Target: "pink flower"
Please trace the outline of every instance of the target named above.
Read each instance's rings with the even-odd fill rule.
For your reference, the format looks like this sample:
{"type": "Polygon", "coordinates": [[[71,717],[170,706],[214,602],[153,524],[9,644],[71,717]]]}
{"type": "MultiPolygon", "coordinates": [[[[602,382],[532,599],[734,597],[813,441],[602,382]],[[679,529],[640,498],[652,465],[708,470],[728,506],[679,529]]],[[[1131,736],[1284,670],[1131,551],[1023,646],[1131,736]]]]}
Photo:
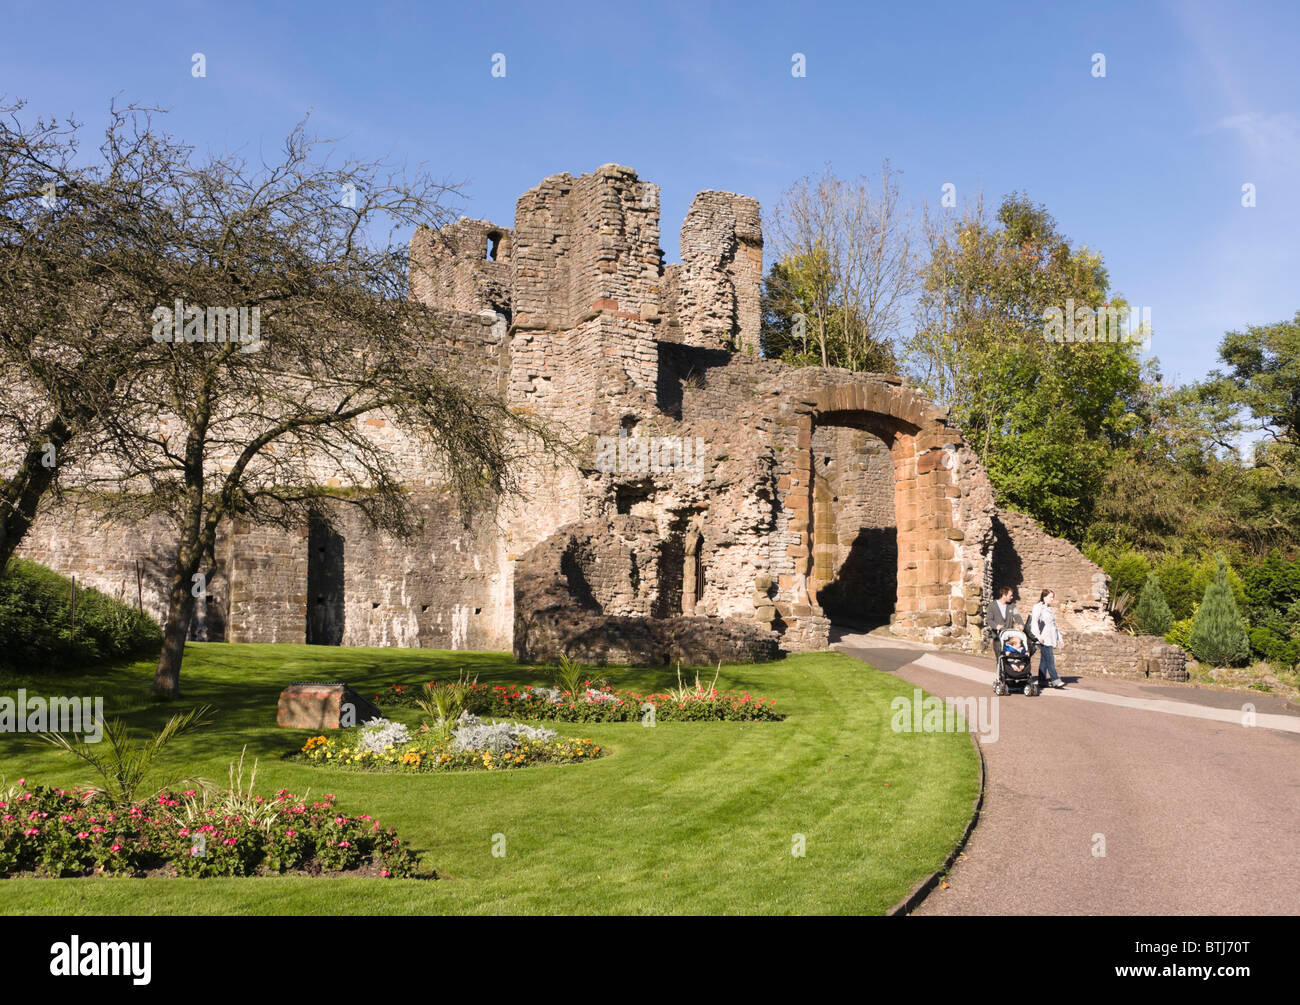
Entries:
{"type": "Polygon", "coordinates": [[[390,875],[390,871],[386,870],[381,870],[381,876],[387,879],[390,875]]]}
{"type": "Polygon", "coordinates": [[[39,829],[35,828],[31,828],[24,831],[24,836],[31,836],[39,834],[39,829]]]}
{"type": "Polygon", "coordinates": [[[111,848],[111,852],[116,853],[122,851],[122,846],[118,844],[114,844],[111,848]]]}
{"type": "Polygon", "coordinates": [[[179,832],[179,836],[187,836],[191,833],[188,828],[182,828],[179,832]]]}
{"type": "Polygon", "coordinates": [[[89,837],[89,833],[84,831],[77,833],[78,838],[83,840],[89,837]]]}
{"type": "Polygon", "coordinates": [[[285,836],[291,838],[296,836],[298,832],[292,829],[288,829],[285,836]]]}
{"type": "Polygon", "coordinates": [[[338,847],[351,847],[351,843],[345,840],[338,843],[338,847]]]}
{"type": "Polygon", "coordinates": [[[229,838],[222,842],[226,845],[232,845],[236,843],[236,838],[229,838]]]}

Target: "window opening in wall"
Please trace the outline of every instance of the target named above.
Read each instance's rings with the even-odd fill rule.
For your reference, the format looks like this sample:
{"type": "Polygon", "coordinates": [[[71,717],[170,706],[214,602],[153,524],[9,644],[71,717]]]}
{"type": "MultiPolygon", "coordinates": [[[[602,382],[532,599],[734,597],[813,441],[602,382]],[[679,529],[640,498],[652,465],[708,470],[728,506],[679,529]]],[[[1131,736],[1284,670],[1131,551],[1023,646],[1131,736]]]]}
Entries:
{"type": "Polygon", "coordinates": [[[498,257],[499,246],[502,236],[499,232],[491,232],[487,234],[486,260],[496,261],[498,257]]]}
{"type": "Polygon", "coordinates": [[[623,515],[636,514],[639,508],[643,510],[647,507],[641,504],[649,504],[653,502],[655,493],[653,484],[649,482],[638,482],[618,485],[615,490],[615,502],[616,512],[623,515]]]}

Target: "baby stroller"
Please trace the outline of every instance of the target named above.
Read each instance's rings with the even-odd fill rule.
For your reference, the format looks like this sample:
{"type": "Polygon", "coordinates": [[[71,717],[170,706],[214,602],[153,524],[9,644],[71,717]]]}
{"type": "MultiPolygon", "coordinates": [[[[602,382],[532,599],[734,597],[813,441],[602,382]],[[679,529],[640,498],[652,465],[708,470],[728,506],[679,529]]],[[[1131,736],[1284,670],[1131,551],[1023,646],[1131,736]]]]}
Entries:
{"type": "Polygon", "coordinates": [[[1039,693],[1039,687],[1031,671],[1028,639],[1023,631],[1008,629],[1000,632],[997,637],[997,653],[996,676],[993,689],[995,695],[1006,695],[1014,688],[1022,688],[1025,695],[1034,696],[1039,693]],[[1019,652],[1007,644],[1013,640],[1018,641],[1020,647],[1019,652]]]}

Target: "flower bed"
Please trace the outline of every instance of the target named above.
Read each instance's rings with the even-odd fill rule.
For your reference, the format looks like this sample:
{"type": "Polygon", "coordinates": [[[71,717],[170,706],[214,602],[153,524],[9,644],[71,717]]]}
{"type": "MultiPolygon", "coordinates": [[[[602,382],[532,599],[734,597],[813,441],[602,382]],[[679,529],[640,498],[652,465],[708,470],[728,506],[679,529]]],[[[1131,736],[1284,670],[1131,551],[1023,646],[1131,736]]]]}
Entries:
{"type": "Polygon", "coordinates": [[[270,799],[238,793],[163,792],[141,805],[118,809],[84,793],[37,785],[29,789],[22,779],[16,787],[0,794],[0,877],[28,874],[56,877],[99,875],[246,876],[288,873],[372,875],[378,877],[410,877],[417,871],[417,856],[399,840],[393,828],[383,828],[370,815],[348,816],[336,809],[333,794],[311,803],[283,789],[270,799]]]}
{"type": "Polygon", "coordinates": [[[546,763],[570,763],[602,757],[604,751],[589,739],[562,737],[553,732],[510,722],[485,723],[470,714],[446,737],[434,731],[411,734],[397,724],[377,719],[358,729],[311,737],[294,756],[317,765],[375,771],[418,772],[468,770],[502,770],[546,763]],[[383,737],[395,741],[380,747],[383,737]]]}
{"type": "MultiPolygon", "coordinates": [[[[588,687],[575,701],[571,692],[541,685],[528,686],[468,684],[465,706],[472,714],[581,722],[642,721],[649,705],[654,707],[656,721],[780,721],[785,717],[776,711],[774,700],[741,692],[709,690],[691,691],[680,697],[669,693],[644,694],[626,689],[593,686],[587,681],[588,687]]],[[[422,693],[420,685],[396,685],[374,698],[382,706],[413,707],[422,693]]]]}

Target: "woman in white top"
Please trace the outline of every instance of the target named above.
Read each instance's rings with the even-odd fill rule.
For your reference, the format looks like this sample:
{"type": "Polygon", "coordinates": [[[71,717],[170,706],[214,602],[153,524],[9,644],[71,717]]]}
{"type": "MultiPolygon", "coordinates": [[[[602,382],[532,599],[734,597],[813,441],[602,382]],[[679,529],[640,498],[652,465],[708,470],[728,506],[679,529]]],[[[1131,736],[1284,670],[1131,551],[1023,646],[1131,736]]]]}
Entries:
{"type": "Polygon", "coordinates": [[[1039,601],[1032,610],[1030,624],[1041,651],[1038,673],[1038,685],[1059,688],[1065,686],[1056,673],[1054,657],[1054,649],[1061,644],[1062,638],[1057,626],[1052,604],[1054,600],[1054,592],[1049,589],[1043,589],[1039,601]]]}

